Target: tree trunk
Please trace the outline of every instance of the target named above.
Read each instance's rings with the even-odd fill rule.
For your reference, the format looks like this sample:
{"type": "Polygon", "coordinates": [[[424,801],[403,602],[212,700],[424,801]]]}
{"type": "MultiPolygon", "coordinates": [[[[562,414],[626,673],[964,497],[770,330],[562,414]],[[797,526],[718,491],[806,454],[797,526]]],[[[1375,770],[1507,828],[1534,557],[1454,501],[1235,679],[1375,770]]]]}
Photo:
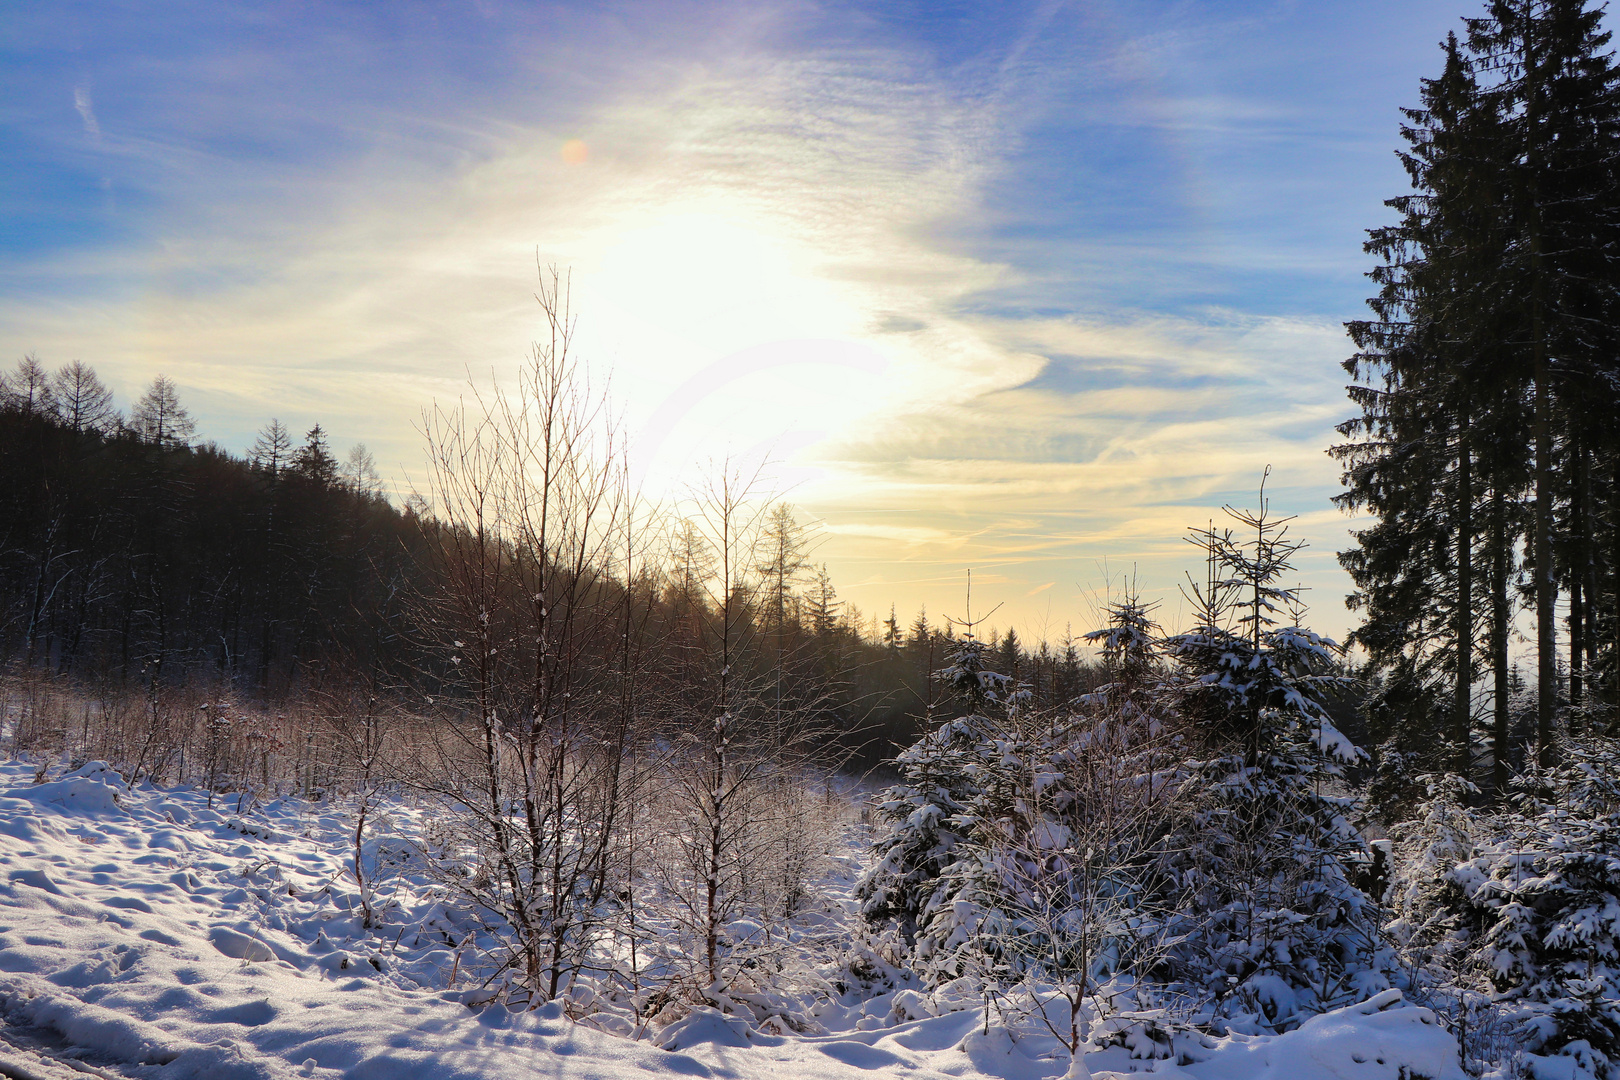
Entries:
{"type": "Polygon", "coordinates": [[[1616,452],[1614,464],[1614,474],[1610,489],[1608,502],[1610,515],[1610,564],[1612,583],[1611,629],[1613,636],[1611,644],[1611,663],[1612,683],[1609,702],[1612,707],[1620,709],[1620,452],[1616,452]]]}
{"type": "MultiPolygon", "coordinates": [[[[1553,449],[1551,367],[1548,354],[1546,280],[1542,230],[1540,185],[1544,166],[1536,135],[1540,125],[1543,88],[1532,83],[1526,91],[1523,124],[1526,137],[1524,177],[1529,181],[1524,195],[1530,260],[1530,304],[1532,377],[1534,384],[1533,440],[1534,456],[1533,558],[1535,567],[1537,655],[1537,714],[1536,731],[1539,765],[1549,767],[1554,763],[1553,726],[1557,692],[1555,603],[1556,581],[1551,540],[1554,492],[1552,465],[1553,449]]],[[[1524,72],[1529,80],[1539,68],[1531,28],[1525,27],[1522,40],[1524,72]]]]}
{"type": "Polygon", "coordinates": [[[1570,654],[1569,695],[1572,708],[1577,709],[1582,705],[1585,677],[1584,669],[1586,630],[1585,558],[1587,530],[1582,479],[1586,463],[1584,446],[1577,445],[1572,456],[1576,473],[1571,507],[1570,598],[1569,630],[1570,636],[1570,654]]]}
{"type": "Polygon", "coordinates": [[[1505,497],[1499,487],[1492,494],[1492,554],[1493,558],[1491,647],[1494,673],[1493,772],[1494,797],[1499,803],[1506,798],[1509,780],[1510,714],[1508,640],[1510,629],[1510,612],[1508,585],[1510,551],[1506,523],[1505,497]]]}
{"type": "Polygon", "coordinates": [[[1552,503],[1553,496],[1551,459],[1552,449],[1550,389],[1548,385],[1548,365],[1538,326],[1535,363],[1535,392],[1534,543],[1537,650],[1538,665],[1536,730],[1539,764],[1550,768],[1554,762],[1553,741],[1553,723],[1557,692],[1555,603],[1557,589],[1551,547],[1552,503]]]}
{"type": "Polygon", "coordinates": [[[1594,502],[1592,473],[1598,463],[1589,448],[1583,448],[1579,488],[1577,493],[1582,509],[1581,557],[1578,568],[1584,588],[1584,606],[1585,618],[1583,632],[1586,676],[1583,685],[1583,695],[1590,699],[1601,700],[1600,677],[1598,671],[1598,656],[1602,616],[1602,606],[1598,567],[1600,560],[1600,518],[1594,502]]]}
{"type": "Polygon", "coordinates": [[[1570,585],[1570,613],[1568,619],[1570,643],[1569,696],[1571,707],[1577,709],[1582,705],[1585,675],[1584,669],[1585,639],[1585,609],[1583,583],[1576,567],[1572,575],[1570,585]]]}
{"type": "Polygon", "coordinates": [[[1461,408],[1458,429],[1458,475],[1456,529],[1457,592],[1453,719],[1453,739],[1455,746],[1454,770],[1459,779],[1469,780],[1471,771],[1471,701],[1473,666],[1473,565],[1472,561],[1473,529],[1472,513],[1473,503],[1472,463],[1466,435],[1469,419],[1466,398],[1461,408]]]}

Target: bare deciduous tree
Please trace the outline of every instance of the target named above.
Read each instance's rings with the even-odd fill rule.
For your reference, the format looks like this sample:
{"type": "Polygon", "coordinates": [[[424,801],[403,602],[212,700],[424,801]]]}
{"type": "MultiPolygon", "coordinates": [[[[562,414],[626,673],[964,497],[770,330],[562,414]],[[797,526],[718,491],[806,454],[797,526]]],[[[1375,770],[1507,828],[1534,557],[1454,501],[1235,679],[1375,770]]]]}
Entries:
{"type": "Polygon", "coordinates": [[[181,403],[177,386],[166,375],[157,375],[148,389],[133,407],[130,418],[131,427],[144,441],[160,446],[169,447],[186,445],[195,431],[195,422],[181,403]]]}

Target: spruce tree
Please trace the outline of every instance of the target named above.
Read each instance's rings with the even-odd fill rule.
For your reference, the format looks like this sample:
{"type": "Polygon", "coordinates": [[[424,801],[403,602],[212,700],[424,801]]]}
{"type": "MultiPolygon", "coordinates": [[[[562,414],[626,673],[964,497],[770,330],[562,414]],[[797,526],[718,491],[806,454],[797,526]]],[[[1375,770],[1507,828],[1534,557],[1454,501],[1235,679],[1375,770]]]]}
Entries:
{"type": "MultiPolygon", "coordinates": [[[[1616,289],[1620,284],[1620,197],[1615,192],[1620,152],[1620,76],[1607,49],[1610,35],[1600,28],[1601,10],[1582,0],[1494,0],[1485,16],[1467,20],[1468,44],[1478,66],[1495,78],[1487,91],[1503,127],[1504,199],[1515,238],[1503,260],[1503,276],[1514,282],[1522,329],[1511,341],[1530,379],[1533,476],[1532,544],[1528,559],[1534,575],[1538,685],[1536,728],[1541,764],[1550,765],[1554,755],[1554,713],[1559,683],[1555,615],[1559,577],[1589,592],[1595,517],[1579,512],[1587,497],[1580,482],[1593,447],[1614,443],[1616,289]],[[1560,473],[1577,478],[1577,491],[1562,493],[1577,504],[1577,513],[1559,515],[1560,473]],[[1561,574],[1559,551],[1579,565],[1561,574]]],[[[1583,604],[1576,603],[1572,642],[1585,647],[1587,619],[1583,604]]]]}
{"type": "Polygon", "coordinates": [[[1500,398],[1480,392],[1500,377],[1505,362],[1498,342],[1509,306],[1481,302],[1501,287],[1494,274],[1504,241],[1492,155],[1499,143],[1498,122],[1454,35],[1445,42],[1443,75],[1423,82],[1420,107],[1406,110],[1404,163],[1415,193],[1388,201],[1402,216],[1396,225],[1373,230],[1365,247],[1383,261],[1370,275],[1381,290],[1370,302],[1377,318],[1348,324],[1360,351],[1344,365],[1358,381],[1349,391],[1363,413],[1338,429],[1352,440],[1332,449],[1346,467],[1342,508],[1372,512],[1377,521],[1357,533],[1357,547],[1339,556],[1358,587],[1350,605],[1367,613],[1352,640],[1367,648],[1372,668],[1383,676],[1372,715],[1386,717],[1392,753],[1408,754],[1427,746],[1430,768],[1446,766],[1465,780],[1472,772],[1473,687],[1482,627],[1475,615],[1479,582],[1475,554],[1482,542],[1481,423],[1500,398]],[[1444,763],[1432,752],[1448,746],[1444,763]]]}
{"type": "Polygon", "coordinates": [[[330,451],[324,430],[317,424],[306,433],[304,445],[298,449],[292,460],[292,469],[298,476],[324,486],[334,484],[338,477],[338,462],[330,451]]]}
{"type": "Polygon", "coordinates": [[[1302,544],[1287,535],[1288,520],[1272,514],[1262,491],[1258,511],[1225,510],[1239,530],[1209,526],[1188,538],[1207,555],[1204,581],[1188,583],[1197,626],[1167,640],[1184,715],[1197,725],[1205,754],[1183,766],[1201,803],[1172,844],[1174,886],[1191,897],[1184,930],[1186,945],[1174,951],[1181,978],[1221,994],[1233,985],[1260,1003],[1272,1023],[1292,1022],[1280,1001],[1306,999],[1323,1008],[1352,990],[1351,979],[1371,937],[1370,903],[1355,882],[1357,868],[1368,860],[1366,845],[1355,825],[1357,802],[1339,789],[1340,770],[1364,756],[1333,726],[1326,703],[1353,685],[1342,672],[1339,646],[1301,625],[1303,610],[1297,589],[1284,584],[1302,544]],[[1277,979],[1290,990],[1280,998],[1277,979]]]}

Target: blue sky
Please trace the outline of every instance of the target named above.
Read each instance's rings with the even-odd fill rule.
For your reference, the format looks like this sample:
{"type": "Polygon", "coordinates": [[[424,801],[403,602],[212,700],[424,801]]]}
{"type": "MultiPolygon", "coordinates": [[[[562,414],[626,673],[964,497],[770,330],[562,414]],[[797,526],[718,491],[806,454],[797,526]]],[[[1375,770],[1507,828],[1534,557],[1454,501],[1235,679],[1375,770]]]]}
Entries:
{"type": "Polygon", "coordinates": [[[1275,503],[1313,545],[1301,568],[1322,628],[1343,633],[1345,579],[1332,560],[1349,524],[1329,506],[1338,471],[1322,452],[1344,415],[1342,322],[1364,310],[1362,231],[1388,219],[1381,201],[1404,190],[1395,150],[1400,108],[1439,67],[1438,42],[1473,6],[1436,3],[639,3],[212,3],[8,4],[0,12],[0,341],[12,355],[91,362],[127,401],[160,370],[176,380],[208,436],[239,450],[271,415],[299,430],[320,421],[340,448],[364,440],[399,484],[418,471],[420,408],[458,394],[469,373],[510,377],[539,327],[532,297],[535,259],[573,268],[581,354],[612,376],[650,490],[675,491],[715,457],[770,451],[777,480],[826,533],[820,550],[845,596],[868,611],[955,613],[964,569],[1028,636],[1085,629],[1108,580],[1130,571],[1173,623],[1184,528],[1248,498],[1269,462],[1275,503]]]}

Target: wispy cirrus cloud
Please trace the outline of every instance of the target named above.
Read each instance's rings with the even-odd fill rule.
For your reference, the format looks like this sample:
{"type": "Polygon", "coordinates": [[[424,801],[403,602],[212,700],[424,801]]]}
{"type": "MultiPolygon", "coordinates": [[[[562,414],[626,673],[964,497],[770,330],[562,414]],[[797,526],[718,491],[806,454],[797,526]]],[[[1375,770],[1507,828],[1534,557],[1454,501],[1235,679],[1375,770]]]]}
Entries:
{"type": "Polygon", "coordinates": [[[86,134],[97,140],[101,137],[101,129],[93,109],[90,88],[84,84],[74,88],[73,94],[74,106],[81,117],[86,134]]]}

